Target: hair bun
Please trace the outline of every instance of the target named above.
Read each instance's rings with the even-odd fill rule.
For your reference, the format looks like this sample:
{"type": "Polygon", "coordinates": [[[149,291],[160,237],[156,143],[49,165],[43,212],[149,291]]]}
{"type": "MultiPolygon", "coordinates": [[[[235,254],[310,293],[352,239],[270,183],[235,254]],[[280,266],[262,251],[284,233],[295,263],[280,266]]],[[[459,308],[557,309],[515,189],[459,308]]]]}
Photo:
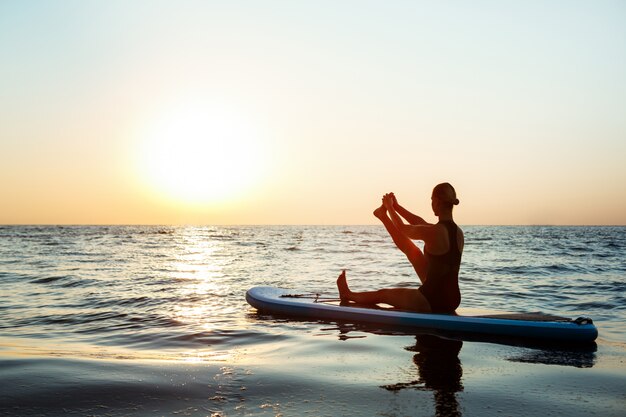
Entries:
{"type": "Polygon", "coordinates": [[[460,202],[459,199],[454,199],[453,202],[454,205],[459,205],[460,202]]]}

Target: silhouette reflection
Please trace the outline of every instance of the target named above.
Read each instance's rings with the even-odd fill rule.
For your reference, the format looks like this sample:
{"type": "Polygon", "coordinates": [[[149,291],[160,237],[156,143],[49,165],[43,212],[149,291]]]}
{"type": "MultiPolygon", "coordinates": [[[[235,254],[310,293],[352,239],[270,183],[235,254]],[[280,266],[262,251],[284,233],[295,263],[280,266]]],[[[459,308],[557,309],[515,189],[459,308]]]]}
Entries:
{"type": "Polygon", "coordinates": [[[404,349],[416,353],[413,358],[413,362],[417,367],[418,379],[408,382],[381,386],[390,391],[399,391],[403,389],[432,390],[434,394],[436,416],[462,416],[456,396],[457,392],[463,391],[463,386],[461,380],[463,371],[459,356],[463,343],[459,340],[449,340],[430,335],[417,335],[415,346],[410,346],[404,349]]]}

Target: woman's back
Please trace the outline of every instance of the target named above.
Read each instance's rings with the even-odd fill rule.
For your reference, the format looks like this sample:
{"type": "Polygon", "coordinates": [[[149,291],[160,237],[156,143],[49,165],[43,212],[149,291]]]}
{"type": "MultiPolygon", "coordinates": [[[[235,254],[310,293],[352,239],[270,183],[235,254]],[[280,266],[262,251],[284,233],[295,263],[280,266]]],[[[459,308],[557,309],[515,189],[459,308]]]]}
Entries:
{"type": "Polygon", "coordinates": [[[442,225],[447,229],[448,236],[449,248],[447,252],[437,255],[431,253],[426,249],[424,253],[427,261],[427,269],[426,280],[420,288],[421,292],[425,295],[429,302],[433,313],[448,313],[452,312],[460,305],[461,297],[458,282],[458,277],[462,253],[458,243],[457,235],[461,232],[457,225],[452,221],[440,221],[438,225],[442,225]]]}

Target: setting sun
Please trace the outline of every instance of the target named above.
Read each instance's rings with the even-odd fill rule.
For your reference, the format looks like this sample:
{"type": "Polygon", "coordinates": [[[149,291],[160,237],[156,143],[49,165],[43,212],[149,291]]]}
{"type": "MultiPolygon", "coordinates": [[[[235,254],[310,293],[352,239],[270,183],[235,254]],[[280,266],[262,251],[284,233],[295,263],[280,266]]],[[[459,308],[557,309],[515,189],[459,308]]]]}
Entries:
{"type": "Polygon", "coordinates": [[[260,179],[265,163],[259,133],[254,131],[247,121],[228,111],[206,105],[193,105],[174,109],[156,121],[151,122],[141,135],[138,152],[138,169],[143,182],[157,193],[169,199],[184,203],[203,203],[219,201],[242,193],[260,179]]]}

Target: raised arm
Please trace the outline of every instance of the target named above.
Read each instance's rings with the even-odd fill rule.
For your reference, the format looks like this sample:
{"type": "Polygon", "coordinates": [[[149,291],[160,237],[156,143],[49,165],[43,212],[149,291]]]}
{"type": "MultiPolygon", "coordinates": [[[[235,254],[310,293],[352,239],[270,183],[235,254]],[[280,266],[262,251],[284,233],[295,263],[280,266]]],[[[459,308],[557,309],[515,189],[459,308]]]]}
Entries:
{"type": "Polygon", "coordinates": [[[422,240],[427,244],[434,241],[437,235],[436,226],[428,223],[421,219],[422,223],[417,225],[409,224],[410,225],[405,224],[400,216],[396,211],[393,203],[394,197],[390,194],[386,194],[383,199],[383,202],[387,210],[387,213],[397,229],[408,238],[422,240]]]}
{"type": "Polygon", "coordinates": [[[384,204],[388,214],[397,229],[403,234],[408,237],[410,237],[412,233],[412,229],[416,226],[405,224],[402,219],[396,211],[394,205],[395,197],[391,194],[386,194],[383,198],[383,204],[384,204]]]}
{"type": "Polygon", "coordinates": [[[428,225],[429,223],[419,216],[412,213],[400,205],[397,200],[394,194],[392,192],[391,194],[393,202],[393,207],[397,213],[405,219],[411,225],[428,225]]]}

